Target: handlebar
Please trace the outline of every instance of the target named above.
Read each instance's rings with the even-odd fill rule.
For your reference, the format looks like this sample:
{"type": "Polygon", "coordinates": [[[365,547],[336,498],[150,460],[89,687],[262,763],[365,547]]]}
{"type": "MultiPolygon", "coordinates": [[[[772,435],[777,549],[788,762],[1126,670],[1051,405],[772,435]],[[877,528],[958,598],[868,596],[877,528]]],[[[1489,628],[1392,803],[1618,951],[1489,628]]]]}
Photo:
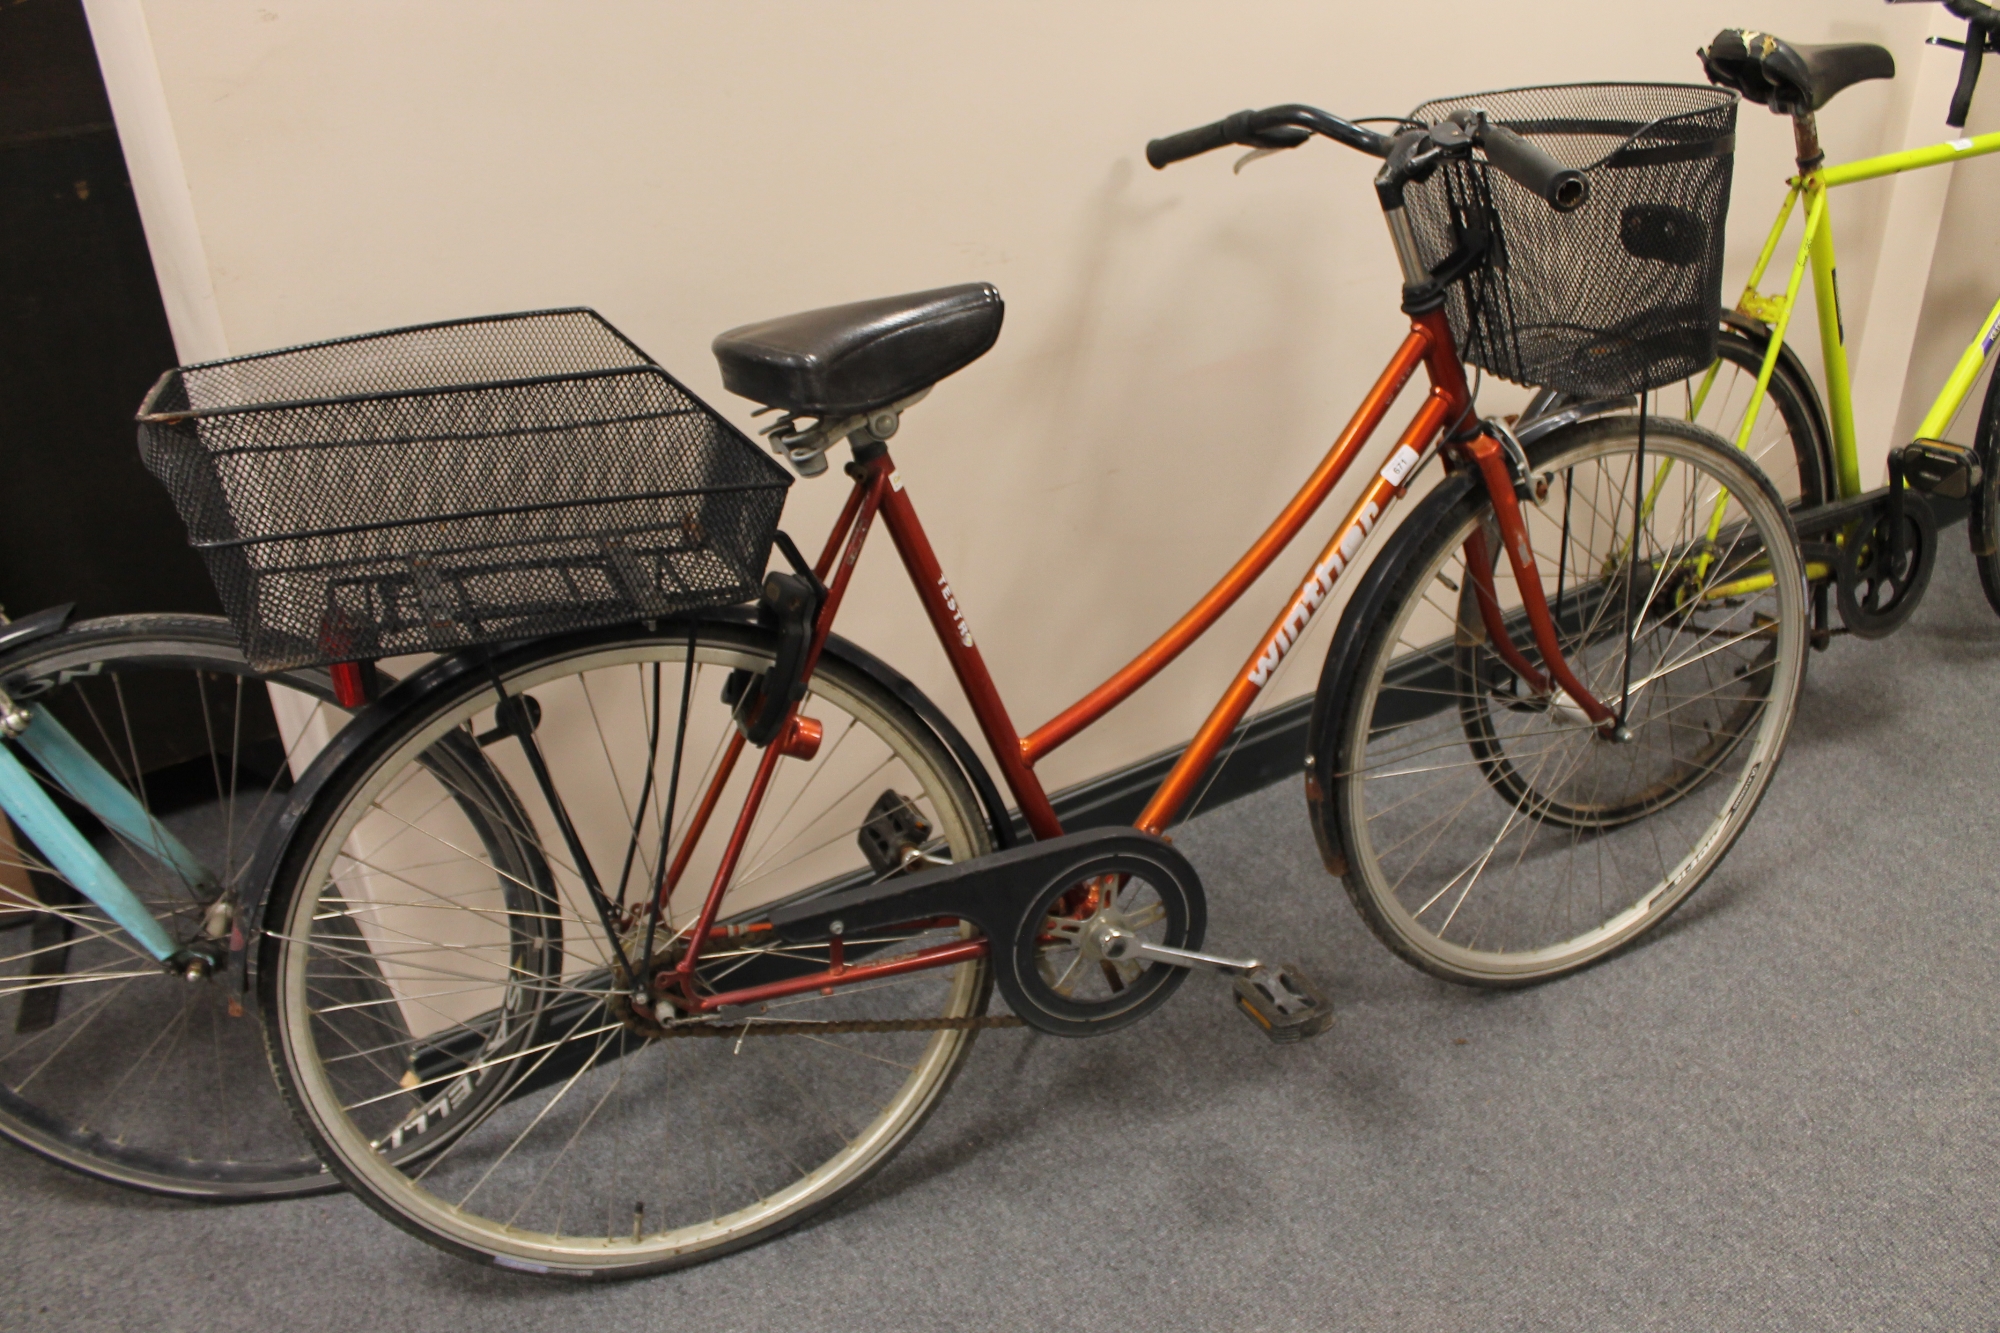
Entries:
{"type": "Polygon", "coordinates": [[[1428,173],[1437,158],[1431,154],[1482,147],[1491,166],[1546,201],[1556,211],[1569,213],[1589,199],[1589,181],[1579,172],[1566,167],[1532,142],[1476,112],[1460,112],[1425,134],[1423,144],[1411,144],[1390,158],[1396,140],[1323,111],[1296,103],[1255,111],[1243,111],[1208,125],[1150,141],[1145,154],[1155,170],[1230,145],[1259,149],[1294,148],[1316,133],[1369,155],[1390,160],[1377,184],[1390,186],[1383,201],[1400,200],[1401,181],[1428,173]]]}
{"type": "Polygon", "coordinates": [[[1146,147],[1147,162],[1156,169],[1220,148],[1233,145],[1257,149],[1294,148],[1316,133],[1378,158],[1388,156],[1390,138],[1314,108],[1294,103],[1258,111],[1242,111],[1215,123],[1153,140],[1146,147]]]}
{"type": "MultiPolygon", "coordinates": [[[[1257,147],[1293,146],[1261,143],[1253,139],[1250,124],[1257,114],[1246,110],[1211,124],[1150,141],[1146,150],[1147,161],[1156,169],[1233,144],[1257,147]]],[[[1301,131],[1293,142],[1302,142],[1311,132],[1301,131]]]]}
{"type": "Polygon", "coordinates": [[[1157,171],[1169,165],[1233,143],[1232,121],[1249,114],[1245,112],[1219,122],[1148,141],[1146,149],[1147,162],[1157,171]]]}
{"type": "MultiPolygon", "coordinates": [[[[1946,119],[1947,126],[1961,129],[1967,121],[1985,53],[2000,52],[2000,9],[1979,0],[1943,0],[1945,8],[1951,13],[1967,21],[1967,34],[1963,43],[1936,37],[1927,38],[1928,43],[1958,49],[1962,54],[1961,65],[1946,119]]],[[[1889,0],[1889,3],[1909,3],[1913,0],[1889,0]]]]}
{"type": "Polygon", "coordinates": [[[1946,118],[1946,125],[1955,129],[1964,127],[1968,117],[1981,70],[1986,42],[1978,24],[1971,24],[1964,44],[1960,69],[1946,118]]]}
{"type": "Polygon", "coordinates": [[[1945,8],[1958,17],[1974,22],[1983,22],[1991,24],[2000,24],[2000,9],[1979,0],[1944,0],[1945,8]]]}
{"type": "Polygon", "coordinates": [[[1967,21],[1967,34],[1963,44],[1960,70],[1946,119],[1947,126],[1961,129],[1968,118],[1985,52],[1998,49],[1995,38],[2000,38],[2000,12],[1978,0],[1946,0],[1946,9],[1967,21]]]}

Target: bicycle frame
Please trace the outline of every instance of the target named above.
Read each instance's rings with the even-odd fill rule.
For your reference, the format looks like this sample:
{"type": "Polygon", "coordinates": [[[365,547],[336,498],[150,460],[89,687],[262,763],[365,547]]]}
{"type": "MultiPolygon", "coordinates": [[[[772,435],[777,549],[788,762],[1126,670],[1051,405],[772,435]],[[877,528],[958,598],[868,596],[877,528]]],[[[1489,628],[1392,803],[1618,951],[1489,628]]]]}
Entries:
{"type": "MultiPolygon", "coordinates": [[[[1921,147],[1813,170],[1794,177],[1736,309],[1771,325],[1770,341],[1736,442],[1740,449],[1747,449],[1809,267],[1818,318],[1836,467],[1837,500],[1863,494],[1857,455],[1851,389],[1835,273],[1836,260],[1827,192],[1836,187],[2000,151],[2000,132],[1921,147]],[[1775,256],[1793,212],[1803,199],[1806,209],[1802,237],[1782,296],[1764,297],[1758,287],[1775,256]]],[[[1936,438],[1955,417],[2000,337],[2000,302],[1996,302],[1976,337],[1968,344],[1916,431],[1920,438],[1936,438]]],[[[1713,367],[1695,396],[1696,411],[1716,373],[1713,367]]]]}
{"type": "MultiPolygon", "coordinates": [[[[158,960],[165,963],[181,949],[7,746],[0,744],[0,807],[54,868],[158,960]]],[[[170,866],[191,885],[208,892],[221,892],[197,858],[144,808],[125,785],[111,774],[44,708],[30,711],[27,723],[13,738],[63,791],[120,836],[170,866]]]]}
{"type": "MultiPolygon", "coordinates": [[[[1062,835],[1062,828],[1034,765],[1133,694],[1213,625],[1285,549],[1347,473],[1420,365],[1431,388],[1379,471],[1369,482],[1135,823],[1143,831],[1159,834],[1185,809],[1199,782],[1282,660],[1304,631],[1433,446],[1444,440],[1462,466],[1476,466],[1494,502],[1503,541],[1549,681],[1511,644],[1487,573],[1477,599],[1498,653],[1538,692],[1561,686],[1598,724],[1609,726],[1613,715],[1574,678],[1560,652],[1504,452],[1490,434],[1464,428],[1473,404],[1443,310],[1413,314],[1411,330],[1328,453],[1278,516],[1218,583],[1153,644],[1085,696],[1024,737],[1009,716],[885,444],[858,447],[848,471],[855,483],[815,566],[828,588],[808,662],[808,673],[831,629],[870,530],[878,519],[886,527],[1027,826],[1039,840],[1062,835]]],[[[758,925],[717,928],[717,915],[772,774],[788,748],[783,735],[764,750],[677,969],[677,988],[687,1012],[702,1013],[978,958],[988,951],[983,937],[929,948],[877,962],[846,963],[841,940],[829,941],[830,966],[823,972],[721,993],[698,994],[694,967],[711,937],[755,935],[758,925]]],[[[663,884],[662,898],[670,898],[743,750],[740,732],[728,745],[663,884]]],[[[1475,570],[1491,570],[1483,534],[1475,570]]]]}

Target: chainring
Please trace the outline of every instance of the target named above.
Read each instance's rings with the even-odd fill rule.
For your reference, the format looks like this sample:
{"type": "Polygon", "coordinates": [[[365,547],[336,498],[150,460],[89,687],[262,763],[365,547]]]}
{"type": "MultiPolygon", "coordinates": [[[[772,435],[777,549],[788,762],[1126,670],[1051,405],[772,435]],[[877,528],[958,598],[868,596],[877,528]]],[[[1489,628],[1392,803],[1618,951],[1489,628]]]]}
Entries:
{"type": "Polygon", "coordinates": [[[1903,548],[1899,553],[1891,548],[1891,518],[1885,506],[1846,530],[1835,554],[1836,599],[1844,626],[1858,638],[1877,639],[1894,632],[1907,620],[1925,593],[1937,551],[1937,534],[1934,516],[1920,494],[1907,491],[1903,497],[1903,548]]]}

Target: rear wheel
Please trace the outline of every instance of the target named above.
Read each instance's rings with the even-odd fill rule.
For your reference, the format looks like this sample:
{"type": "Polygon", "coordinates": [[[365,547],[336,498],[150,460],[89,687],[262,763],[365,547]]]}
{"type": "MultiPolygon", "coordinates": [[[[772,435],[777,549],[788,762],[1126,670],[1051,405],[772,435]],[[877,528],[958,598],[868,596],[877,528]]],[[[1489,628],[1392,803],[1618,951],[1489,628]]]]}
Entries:
{"type": "MultiPolygon", "coordinates": [[[[1323,838],[1344,857],[1347,889],[1370,926],[1398,954],[1435,975],[1479,985],[1519,985],[1564,974],[1632,942],[1683,902],[1727,851],[1760,799],[1788,733],[1803,669],[1807,626],[1803,577],[1790,524],[1767,483],[1732,447],[1686,422],[1651,419],[1640,460],[1636,417],[1597,419],[1553,433],[1530,452],[1537,503],[1523,506],[1566,659],[1590,693],[1621,716],[1626,736],[1608,739],[1566,695],[1538,696],[1500,659],[1474,598],[1473,538],[1485,532],[1487,553],[1500,549],[1489,499],[1471,488],[1414,537],[1380,595],[1359,594],[1343,633],[1363,636],[1352,673],[1332,683],[1314,762],[1323,838]]],[[[1488,566],[1510,636],[1531,664],[1540,667],[1506,562],[1488,566]]]]}
{"type": "MultiPolygon", "coordinates": [[[[221,1199],[285,1197],[337,1187],[286,1113],[267,1072],[257,1018],[246,1012],[241,976],[230,967],[193,984],[173,974],[61,875],[0,816],[0,1135],[77,1171],[122,1185],[183,1197],[221,1199]]],[[[310,746],[342,723],[325,671],[259,676],[248,667],[226,622],[203,616],[141,615],[83,622],[0,658],[0,684],[29,711],[48,710],[208,871],[204,888],[157,853],[109,830],[38,771],[49,791],[176,943],[194,940],[219,902],[229,912],[264,828],[274,819],[310,746]],[[288,715],[281,730],[273,697],[288,715]]]]}
{"type": "Polygon", "coordinates": [[[1982,587],[1991,607],[2000,614],[2000,387],[2000,375],[1989,380],[1978,423],[1976,452],[1981,474],[1979,483],[1972,488],[1968,520],[1969,537],[1982,587]]]}
{"type": "MultiPolygon", "coordinates": [[[[1835,498],[1838,489],[1831,443],[1813,384],[1789,354],[1776,362],[1765,400],[1744,450],[1791,510],[1810,508],[1835,498]]],[[[1768,345],[1767,339],[1754,338],[1727,322],[1720,330],[1717,361],[1710,369],[1650,393],[1648,413],[1694,423],[1733,443],[1738,439],[1768,345]]],[[[1557,398],[1550,406],[1557,409],[1569,401],[1557,398]]]]}
{"type": "MultiPolygon", "coordinates": [[[[667,623],[656,633],[625,629],[539,643],[414,698],[333,777],[283,859],[270,908],[263,980],[279,1077],[328,1162],[365,1200],[395,1223],[456,1254],[519,1269],[575,1276],[626,1276],[703,1260],[789,1227],[861,1183],[906,1141],[940,1099],[970,1049],[991,989],[985,958],[743,1004],[718,1019],[635,1005],[621,957],[651,977],[676,966],[763,752],[738,746],[728,698],[774,662],[775,639],[757,628],[667,623]],[[519,804],[505,820],[549,887],[524,896],[470,828],[469,811],[490,806],[462,777],[482,769],[519,804]],[[616,920],[616,946],[519,737],[501,727],[496,685],[523,704],[550,781],[616,920]],[[673,890],[657,931],[644,910],[664,860],[673,890]],[[552,923],[560,927],[560,958],[523,946],[552,923]],[[479,1104],[455,1094],[469,1077],[505,1087],[479,1104]],[[455,774],[430,756],[453,739],[470,750],[455,774]]],[[[717,918],[735,934],[704,952],[694,975],[703,994],[781,982],[829,966],[829,945],[785,945],[757,926],[772,904],[889,875],[924,858],[967,859],[989,849],[980,806],[948,752],[908,708],[864,673],[829,657],[819,665],[799,712],[824,728],[815,754],[779,759],[717,918]]],[[[915,926],[843,941],[849,966],[963,939],[960,926],[915,926]]]]}

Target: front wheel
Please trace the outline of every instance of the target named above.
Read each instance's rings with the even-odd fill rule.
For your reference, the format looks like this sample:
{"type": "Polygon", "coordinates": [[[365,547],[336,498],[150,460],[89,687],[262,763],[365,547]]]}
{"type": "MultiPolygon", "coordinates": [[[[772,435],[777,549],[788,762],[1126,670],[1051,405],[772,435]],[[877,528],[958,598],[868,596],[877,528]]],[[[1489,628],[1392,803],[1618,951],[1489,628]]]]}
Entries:
{"type": "Polygon", "coordinates": [[[1566,660],[1592,694],[1622,717],[1623,735],[1608,739],[1566,695],[1536,696],[1496,654],[1472,593],[1475,574],[1490,576],[1512,640],[1539,667],[1507,563],[1474,569],[1472,551],[1500,549],[1490,500],[1479,486],[1449,485],[1403,527],[1351,605],[1321,686],[1309,787],[1323,844],[1367,923],[1399,955],[1428,972],[1460,982],[1500,987],[1546,980],[1588,964],[1639,938],[1687,898],[1727,851],[1762,797],[1788,732],[1804,668],[1808,620],[1797,544],[1783,505],[1761,473],[1715,435],[1683,422],[1649,418],[1642,450],[1635,416],[1595,419],[1554,432],[1531,451],[1533,504],[1522,506],[1566,660]]]}
{"type": "MultiPolygon", "coordinates": [[[[670,622],[533,643],[476,671],[419,678],[327,783],[282,860],[273,890],[262,978],[280,1081],[329,1165],[370,1205],[400,1226],[456,1254],[520,1270],[581,1277],[631,1276],[707,1259],[787,1228],[861,1183],[915,1133],[966,1058],[991,991],[986,958],[736,1006],[717,1027],[638,1007],[618,959],[643,960],[649,976],[676,966],[726,845],[739,836],[743,852],[716,917],[731,935],[700,954],[694,977],[705,994],[772,984],[829,967],[829,945],[786,945],[758,925],[773,904],[887,875],[927,859],[965,860],[990,849],[979,804],[947,749],[889,689],[831,655],[820,662],[799,712],[822,728],[816,751],[779,759],[756,818],[737,824],[761,751],[741,747],[728,702],[775,660],[776,638],[755,627],[670,622]],[[661,878],[674,887],[657,930],[643,909],[661,878]],[[588,865],[609,901],[616,944],[581,875],[588,865]],[[517,728],[526,716],[547,777],[545,788],[517,728]]],[[[962,939],[961,927],[931,923],[844,939],[849,966],[962,939]]]]}

